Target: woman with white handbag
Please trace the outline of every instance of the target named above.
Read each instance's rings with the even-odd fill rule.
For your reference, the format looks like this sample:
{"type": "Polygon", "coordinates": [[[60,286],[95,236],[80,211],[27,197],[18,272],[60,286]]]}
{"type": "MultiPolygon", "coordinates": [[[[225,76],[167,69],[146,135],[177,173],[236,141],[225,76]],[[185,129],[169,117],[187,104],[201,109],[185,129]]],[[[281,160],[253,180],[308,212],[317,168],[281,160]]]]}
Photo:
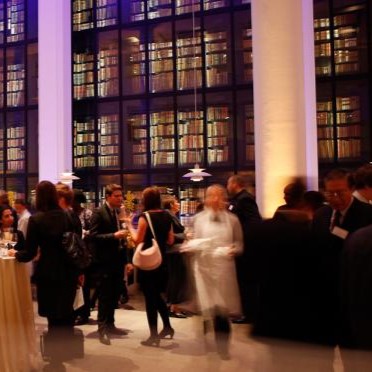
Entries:
{"type": "Polygon", "coordinates": [[[174,331],[170,324],[167,306],[161,294],[165,289],[167,281],[167,272],[166,263],[164,259],[167,245],[173,244],[174,238],[171,215],[161,208],[161,197],[158,188],[154,187],[148,187],[143,192],[143,201],[144,213],[140,215],[137,232],[134,230],[129,217],[126,222],[130,231],[132,238],[136,245],[136,250],[133,257],[133,263],[139,270],[139,279],[145,297],[145,301],[147,318],[150,330],[150,337],[146,340],[141,342],[142,345],[149,346],[159,346],[160,339],[169,337],[173,339],[174,331]],[[163,322],[163,330],[158,334],[157,324],[158,312],[163,322]]]}

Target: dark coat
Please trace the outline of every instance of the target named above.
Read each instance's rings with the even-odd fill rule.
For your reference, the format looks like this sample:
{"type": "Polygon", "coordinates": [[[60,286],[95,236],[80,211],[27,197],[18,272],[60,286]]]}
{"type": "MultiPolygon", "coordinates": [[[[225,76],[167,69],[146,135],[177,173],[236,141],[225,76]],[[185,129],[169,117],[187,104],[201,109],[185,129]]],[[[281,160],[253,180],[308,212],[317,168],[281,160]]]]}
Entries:
{"type": "Polygon", "coordinates": [[[341,318],[342,322],[341,331],[340,344],[347,347],[368,349],[372,349],[372,299],[371,295],[372,291],[372,226],[368,226],[355,232],[345,243],[341,258],[341,318]]]}
{"type": "Polygon", "coordinates": [[[62,245],[62,237],[64,232],[74,230],[62,209],[56,209],[45,212],[39,212],[30,217],[28,225],[26,245],[25,249],[16,253],[17,260],[21,262],[27,262],[33,259],[37,254],[40,247],[40,257],[36,267],[34,276],[37,287],[38,311],[40,315],[55,319],[65,318],[71,315],[73,311],[73,303],[76,291],[78,271],[69,260],[65,251],[62,245]]]}
{"type": "MultiPolygon", "coordinates": [[[[314,336],[318,341],[329,344],[334,344],[338,342],[340,325],[340,258],[344,248],[345,240],[331,234],[330,229],[332,210],[331,206],[324,206],[317,211],[314,216],[312,229],[313,231],[313,247],[316,264],[314,268],[314,286],[317,290],[318,295],[317,302],[318,307],[314,310],[319,320],[314,328],[315,333],[314,336]]],[[[348,231],[349,235],[347,239],[357,230],[366,226],[372,224],[372,206],[362,202],[354,198],[346,214],[340,227],[348,231]]]]}
{"type": "Polygon", "coordinates": [[[91,220],[90,238],[94,255],[96,270],[101,273],[120,273],[123,269],[123,255],[121,250],[124,249],[119,240],[114,237],[114,233],[118,231],[117,221],[115,221],[107,204],[106,203],[102,206],[94,211],[91,220]]]}

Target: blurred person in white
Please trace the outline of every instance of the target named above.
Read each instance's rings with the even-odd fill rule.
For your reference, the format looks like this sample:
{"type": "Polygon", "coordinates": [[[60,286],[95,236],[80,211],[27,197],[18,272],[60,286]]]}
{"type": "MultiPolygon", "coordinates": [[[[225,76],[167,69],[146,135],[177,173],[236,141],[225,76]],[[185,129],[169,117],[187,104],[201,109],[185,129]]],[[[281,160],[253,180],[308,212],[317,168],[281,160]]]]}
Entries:
{"type": "Polygon", "coordinates": [[[227,193],[225,188],[219,184],[207,187],[204,210],[197,214],[194,221],[194,239],[208,238],[209,244],[204,244],[193,256],[193,266],[197,295],[204,319],[204,332],[206,333],[212,320],[214,329],[217,349],[222,359],[229,359],[228,349],[231,330],[229,318],[231,314],[241,314],[241,309],[234,256],[243,252],[243,236],[241,226],[237,217],[226,209],[227,205],[227,193]]]}

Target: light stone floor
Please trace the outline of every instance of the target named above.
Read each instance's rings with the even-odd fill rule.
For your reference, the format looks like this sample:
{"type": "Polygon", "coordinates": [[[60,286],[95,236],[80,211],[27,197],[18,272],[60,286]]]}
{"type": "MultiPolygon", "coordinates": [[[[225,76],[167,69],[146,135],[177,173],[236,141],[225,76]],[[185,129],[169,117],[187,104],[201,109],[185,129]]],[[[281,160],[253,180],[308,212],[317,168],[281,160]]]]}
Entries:
{"type": "MultiPolygon", "coordinates": [[[[127,336],[112,338],[112,344],[108,346],[99,343],[95,321],[97,312],[92,312],[92,323],[79,327],[84,333],[85,354],[83,359],[77,359],[64,363],[67,372],[116,372],[149,371],[156,372],[177,371],[192,372],[206,371],[283,372],[343,372],[344,370],[340,352],[326,347],[277,340],[261,339],[254,339],[249,336],[249,325],[233,325],[232,337],[230,347],[230,360],[222,360],[216,351],[213,334],[202,335],[202,320],[200,316],[193,316],[186,319],[171,319],[175,332],[174,340],[162,340],[159,348],[142,346],[140,342],[148,337],[148,330],[141,294],[132,295],[129,303],[133,309],[116,309],[116,325],[129,331],[127,336]]],[[[344,372],[356,372],[372,371],[372,360],[369,354],[362,353],[341,355],[349,366],[344,372]]],[[[36,328],[38,336],[46,329],[45,319],[36,316],[36,328]]],[[[38,371],[42,371],[47,363],[40,361],[38,371]]]]}

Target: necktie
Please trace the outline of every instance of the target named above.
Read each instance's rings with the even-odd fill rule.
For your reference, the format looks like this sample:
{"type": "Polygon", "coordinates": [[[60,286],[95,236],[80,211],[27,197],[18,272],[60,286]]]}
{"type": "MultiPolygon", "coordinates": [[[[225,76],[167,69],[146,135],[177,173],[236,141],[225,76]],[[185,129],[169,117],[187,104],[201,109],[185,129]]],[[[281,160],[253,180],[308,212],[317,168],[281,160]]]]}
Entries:
{"type": "Polygon", "coordinates": [[[338,209],[335,213],[334,222],[334,226],[340,226],[341,224],[341,219],[342,215],[340,211],[338,209]]]}

